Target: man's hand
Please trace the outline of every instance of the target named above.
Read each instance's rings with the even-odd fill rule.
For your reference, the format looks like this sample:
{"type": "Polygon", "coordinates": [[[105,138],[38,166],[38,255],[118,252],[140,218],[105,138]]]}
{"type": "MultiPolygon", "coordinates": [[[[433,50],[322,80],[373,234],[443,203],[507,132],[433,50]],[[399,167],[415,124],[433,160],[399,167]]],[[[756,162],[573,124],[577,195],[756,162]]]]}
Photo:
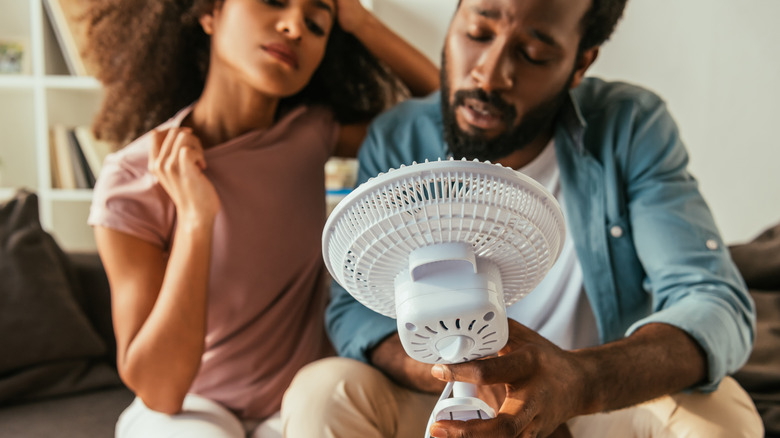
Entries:
{"type": "Polygon", "coordinates": [[[505,384],[507,394],[496,418],[488,420],[473,420],[466,422],[442,421],[432,425],[432,435],[436,437],[529,437],[565,436],[565,429],[558,426],[575,416],[620,409],[692,387],[705,381],[707,374],[706,356],[694,339],[681,329],[664,323],[650,323],[641,327],[628,337],[599,346],[571,351],[564,351],[535,332],[510,319],[509,324],[509,340],[498,356],[455,365],[436,365],[432,370],[434,376],[442,380],[454,380],[483,385],[505,384]]]}
{"type": "Polygon", "coordinates": [[[403,387],[426,393],[441,393],[446,384],[431,376],[431,365],[416,361],[406,354],[398,334],[396,333],[387,338],[375,347],[370,354],[371,364],[383,372],[391,379],[403,387]]]}
{"type": "MultiPolygon", "coordinates": [[[[563,437],[568,436],[568,429],[561,425],[570,418],[580,413],[583,402],[584,373],[573,354],[561,349],[535,332],[510,319],[509,324],[509,340],[498,356],[454,365],[436,365],[432,372],[435,377],[447,381],[453,380],[472,383],[483,386],[505,385],[506,395],[496,417],[490,420],[454,421],[439,421],[432,426],[431,433],[434,437],[524,437],[546,437],[550,436],[563,437]]],[[[487,388],[481,388],[480,394],[484,393],[487,388]]]]}

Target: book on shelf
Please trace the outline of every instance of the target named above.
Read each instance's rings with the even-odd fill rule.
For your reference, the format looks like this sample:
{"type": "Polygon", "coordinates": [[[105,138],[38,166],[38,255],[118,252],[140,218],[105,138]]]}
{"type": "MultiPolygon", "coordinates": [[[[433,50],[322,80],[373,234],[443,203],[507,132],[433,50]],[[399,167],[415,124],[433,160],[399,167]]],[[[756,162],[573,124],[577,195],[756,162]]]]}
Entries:
{"type": "Polygon", "coordinates": [[[103,163],[107,155],[113,152],[113,146],[109,142],[97,139],[94,135],[90,127],[86,126],[78,126],[74,128],[77,141],[85,157],[90,170],[96,179],[102,169],[103,163]]]}
{"type": "Polygon", "coordinates": [[[59,188],[63,186],[61,172],[59,168],[57,145],[57,141],[55,138],[55,130],[53,127],[49,132],[49,154],[50,168],[51,184],[52,188],[59,188]]]}
{"type": "Polygon", "coordinates": [[[70,143],[68,137],[68,129],[63,125],[52,125],[50,138],[51,144],[50,149],[52,152],[50,159],[50,164],[52,168],[52,174],[57,176],[53,179],[52,184],[53,188],[66,189],[73,189],[77,188],[77,183],[75,171],[71,157],[70,143]]]}
{"type": "Polygon", "coordinates": [[[70,156],[76,178],[76,187],[79,189],[89,189],[94,188],[95,178],[90,169],[76,137],[73,129],[67,129],[68,142],[71,152],[71,156],[70,156]]]}
{"type": "Polygon", "coordinates": [[[93,188],[102,168],[103,162],[106,156],[113,151],[110,143],[98,140],[92,134],[90,128],[86,126],[79,126],[72,128],[60,124],[56,124],[51,127],[50,138],[50,159],[52,182],[52,187],[58,189],[89,189],[93,188]]]}
{"type": "Polygon", "coordinates": [[[83,57],[83,53],[87,45],[87,28],[83,18],[90,5],[90,0],[43,0],[44,5],[67,66],[72,75],[87,76],[95,76],[97,69],[83,57]]]}

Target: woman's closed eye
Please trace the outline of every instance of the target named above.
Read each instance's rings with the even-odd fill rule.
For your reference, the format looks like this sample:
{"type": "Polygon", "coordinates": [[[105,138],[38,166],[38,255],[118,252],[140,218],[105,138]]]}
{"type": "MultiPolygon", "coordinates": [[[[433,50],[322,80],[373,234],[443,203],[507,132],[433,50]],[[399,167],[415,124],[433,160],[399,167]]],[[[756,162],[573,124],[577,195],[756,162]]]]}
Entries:
{"type": "Polygon", "coordinates": [[[468,38],[473,41],[478,42],[489,42],[492,38],[493,36],[489,34],[480,32],[468,32],[470,33],[466,33],[467,38],[468,38]]]}
{"type": "Polygon", "coordinates": [[[309,30],[315,35],[318,36],[325,36],[325,31],[323,27],[313,20],[309,19],[306,19],[306,25],[309,30]]]}

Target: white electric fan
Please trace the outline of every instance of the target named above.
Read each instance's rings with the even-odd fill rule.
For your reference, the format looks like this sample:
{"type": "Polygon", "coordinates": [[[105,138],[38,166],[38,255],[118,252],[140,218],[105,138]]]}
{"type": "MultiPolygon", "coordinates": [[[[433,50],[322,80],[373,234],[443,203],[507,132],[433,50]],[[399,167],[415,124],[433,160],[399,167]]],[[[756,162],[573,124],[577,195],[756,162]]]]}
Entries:
{"type": "MultiPolygon", "coordinates": [[[[488,162],[441,160],[392,169],[362,184],[342,200],[330,215],[323,233],[323,252],[326,265],[334,279],[362,304],[383,315],[397,319],[398,332],[406,353],[418,361],[431,364],[459,363],[495,354],[506,344],[508,337],[507,307],[533,290],[551,268],[561,252],[565,235],[563,215],[555,198],[534,180],[512,169],[488,162]]],[[[430,422],[446,419],[464,420],[495,417],[495,411],[477,397],[475,385],[457,382],[448,385],[432,414],[430,422]]]]}

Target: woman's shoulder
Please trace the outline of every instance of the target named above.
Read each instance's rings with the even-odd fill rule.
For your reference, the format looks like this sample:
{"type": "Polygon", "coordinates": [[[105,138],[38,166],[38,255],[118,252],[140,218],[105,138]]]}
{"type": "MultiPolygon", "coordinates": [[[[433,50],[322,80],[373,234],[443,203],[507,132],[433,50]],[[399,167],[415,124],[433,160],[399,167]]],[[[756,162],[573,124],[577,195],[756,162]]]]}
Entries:
{"type": "Polygon", "coordinates": [[[93,191],[93,198],[88,221],[91,225],[114,229],[150,242],[163,248],[167,247],[171,234],[171,228],[175,218],[175,209],[171,201],[157,180],[148,170],[148,153],[154,139],[154,130],[166,129],[175,126],[177,122],[173,118],[144,134],[117,151],[107,156],[93,191]]]}
{"type": "Polygon", "coordinates": [[[136,171],[143,173],[147,172],[149,150],[154,140],[154,132],[171,128],[181,126],[182,121],[191,110],[191,105],[179,111],[172,117],[151,130],[143,134],[123,147],[111,154],[106,158],[105,165],[116,165],[121,168],[131,172],[136,171]]]}

